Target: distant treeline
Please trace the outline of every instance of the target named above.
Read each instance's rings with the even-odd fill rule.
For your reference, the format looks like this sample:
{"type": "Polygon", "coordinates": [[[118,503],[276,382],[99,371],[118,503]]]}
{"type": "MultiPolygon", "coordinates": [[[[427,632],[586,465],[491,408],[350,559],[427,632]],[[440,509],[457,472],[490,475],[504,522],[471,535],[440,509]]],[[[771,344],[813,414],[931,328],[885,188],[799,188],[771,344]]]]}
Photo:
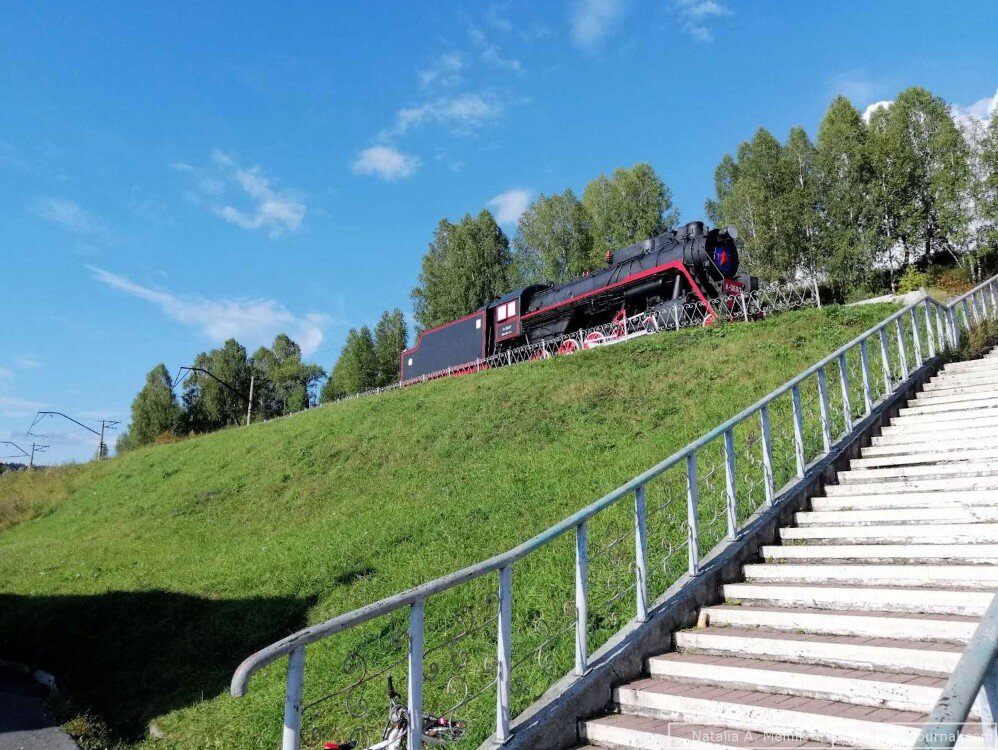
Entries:
{"type": "Polygon", "coordinates": [[[995,269],[998,246],[998,117],[992,117],[987,128],[972,118],[955,119],[945,101],[922,88],[904,89],[890,105],[876,107],[865,119],[846,97],[838,96],[825,113],[813,143],[803,128],[794,126],[783,143],[762,127],[732,155],[726,155],[715,171],[716,198],[705,205],[712,222],[735,225],[740,233],[745,259],[755,275],[770,279],[806,279],[827,285],[835,298],[844,299],[893,290],[905,270],[925,272],[932,264],[958,265],[975,281],[995,269]]]}

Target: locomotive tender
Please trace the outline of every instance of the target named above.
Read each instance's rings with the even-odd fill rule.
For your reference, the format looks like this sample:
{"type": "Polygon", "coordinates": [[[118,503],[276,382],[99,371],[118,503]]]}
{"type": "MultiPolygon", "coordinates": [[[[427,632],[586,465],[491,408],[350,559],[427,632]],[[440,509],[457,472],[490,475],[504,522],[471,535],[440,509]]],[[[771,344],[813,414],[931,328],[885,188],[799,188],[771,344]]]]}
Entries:
{"type": "Polygon", "coordinates": [[[758,280],[740,272],[735,227],[707,229],[702,222],[694,222],[608,254],[606,267],[557,286],[538,284],[512,291],[468,315],[438,327],[421,332],[415,345],[401,354],[400,377],[403,382],[449,369],[466,367],[493,354],[607,323],[625,309],[627,315],[658,312],[682,314],[687,304],[701,304],[707,322],[717,314],[711,303],[725,296],[754,291],[758,280]]]}

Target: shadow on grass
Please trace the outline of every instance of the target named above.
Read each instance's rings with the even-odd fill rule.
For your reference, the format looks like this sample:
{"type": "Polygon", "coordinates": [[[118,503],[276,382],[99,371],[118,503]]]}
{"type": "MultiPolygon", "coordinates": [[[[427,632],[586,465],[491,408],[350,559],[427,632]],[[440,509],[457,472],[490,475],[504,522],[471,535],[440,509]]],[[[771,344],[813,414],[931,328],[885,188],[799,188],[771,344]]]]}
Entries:
{"type": "Polygon", "coordinates": [[[315,600],[286,597],[262,597],[232,600],[220,600],[160,591],[68,596],[28,596],[0,594],[0,657],[25,662],[55,674],[60,690],[68,696],[76,708],[102,720],[116,740],[135,741],[145,736],[148,723],[157,716],[226,692],[232,673],[240,661],[254,651],[304,625],[307,612],[315,600]]]}

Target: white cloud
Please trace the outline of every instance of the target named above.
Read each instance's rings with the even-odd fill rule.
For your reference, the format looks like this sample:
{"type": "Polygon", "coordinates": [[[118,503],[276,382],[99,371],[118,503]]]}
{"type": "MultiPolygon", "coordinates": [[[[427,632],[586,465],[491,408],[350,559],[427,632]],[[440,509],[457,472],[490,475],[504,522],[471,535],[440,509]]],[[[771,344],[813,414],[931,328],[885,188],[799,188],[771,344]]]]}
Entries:
{"type": "Polygon", "coordinates": [[[497,222],[501,224],[515,224],[527,208],[530,202],[532,191],[520,188],[513,188],[495,196],[488,201],[486,205],[495,213],[497,222]]]}
{"type": "Polygon", "coordinates": [[[398,111],[394,128],[382,136],[387,137],[402,135],[413,128],[431,123],[439,124],[456,133],[468,134],[498,119],[503,114],[503,107],[495,98],[488,95],[476,93],[465,93],[449,97],[441,97],[416,107],[404,108],[398,111]]]}
{"type": "Polygon", "coordinates": [[[13,360],[16,367],[23,369],[38,369],[42,367],[41,362],[35,357],[31,355],[20,354],[14,356],[13,360]]]}
{"type": "Polygon", "coordinates": [[[591,50],[597,48],[607,34],[622,20],[626,7],[626,0],[576,0],[573,6],[570,21],[572,37],[577,45],[585,49],[591,50]]]}
{"type": "Polygon", "coordinates": [[[82,208],[79,204],[72,200],[64,198],[44,198],[37,201],[32,208],[33,212],[38,216],[51,222],[75,234],[89,236],[106,235],[106,227],[96,216],[82,208]]]}
{"type": "Polygon", "coordinates": [[[873,103],[867,106],[862,113],[862,117],[865,122],[869,123],[872,116],[878,109],[887,109],[893,104],[893,100],[882,100],[873,103]]]}
{"type": "Polygon", "coordinates": [[[360,152],[358,158],[351,163],[351,169],[355,174],[372,175],[388,181],[392,181],[413,175],[421,165],[421,161],[418,157],[404,154],[396,149],[386,146],[373,146],[360,152]]]}
{"type": "Polygon", "coordinates": [[[461,72],[464,67],[464,58],[459,52],[449,52],[441,55],[430,68],[417,72],[421,84],[424,88],[437,87],[447,87],[455,85],[461,81],[461,72]]]}
{"type": "Polygon", "coordinates": [[[524,70],[521,61],[517,59],[505,57],[498,46],[494,44],[486,44],[482,50],[482,60],[487,63],[495,67],[508,70],[516,73],[520,73],[524,70]]]}
{"type": "Polygon", "coordinates": [[[730,14],[732,12],[723,3],[716,0],[672,0],[672,8],[679,18],[681,27],[695,40],[703,42],[713,41],[713,34],[708,24],[711,21],[730,14]]]}
{"type": "Polygon", "coordinates": [[[981,99],[969,105],[965,106],[954,104],[951,108],[953,118],[958,124],[962,125],[977,121],[981,122],[986,127],[988,123],[998,109],[998,89],[995,94],[981,99]]]}
{"type": "Polygon", "coordinates": [[[272,179],[266,176],[258,165],[243,167],[231,156],[217,149],[213,152],[210,166],[202,169],[182,162],[176,162],[171,165],[174,170],[189,174],[193,177],[196,192],[188,196],[199,202],[206,201],[213,212],[224,220],[247,230],[266,229],[271,238],[300,228],[306,212],[306,205],[299,194],[292,190],[280,190],[275,187],[272,179]],[[236,188],[249,203],[249,207],[237,208],[225,200],[232,187],[236,188]]]}
{"type": "Polygon", "coordinates": [[[8,380],[13,379],[14,375],[13,370],[2,366],[0,366],[0,380],[8,380]]]}
{"type": "Polygon", "coordinates": [[[269,298],[213,300],[194,295],[180,295],[164,290],[141,285],[126,277],[90,266],[93,277],[108,287],[154,304],[168,317],[195,328],[211,341],[219,343],[229,338],[236,338],[250,347],[269,343],[278,333],[285,332],[300,344],[304,354],[310,354],[316,350],[324,338],[324,328],[331,322],[327,315],[308,313],[302,316],[295,315],[280,303],[269,298]]]}

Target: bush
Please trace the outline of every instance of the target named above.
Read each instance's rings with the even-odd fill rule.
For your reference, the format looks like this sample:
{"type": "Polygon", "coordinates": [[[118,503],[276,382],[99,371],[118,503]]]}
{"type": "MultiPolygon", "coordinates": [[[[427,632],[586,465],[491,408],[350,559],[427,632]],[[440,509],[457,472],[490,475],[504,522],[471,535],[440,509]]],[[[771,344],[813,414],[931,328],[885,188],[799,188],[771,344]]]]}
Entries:
{"type": "Polygon", "coordinates": [[[930,273],[918,270],[914,265],[909,265],[899,280],[897,290],[899,294],[906,294],[910,292],[930,286],[931,282],[931,277],[930,273]]]}
{"type": "Polygon", "coordinates": [[[969,278],[965,269],[954,266],[941,269],[937,269],[932,273],[933,278],[932,285],[937,288],[949,294],[956,296],[964,293],[972,288],[969,278]]]}
{"type": "Polygon", "coordinates": [[[957,353],[957,359],[972,359],[980,357],[988,350],[998,344],[998,322],[991,320],[985,320],[980,323],[971,326],[969,332],[962,332],[960,343],[957,353]]]}

